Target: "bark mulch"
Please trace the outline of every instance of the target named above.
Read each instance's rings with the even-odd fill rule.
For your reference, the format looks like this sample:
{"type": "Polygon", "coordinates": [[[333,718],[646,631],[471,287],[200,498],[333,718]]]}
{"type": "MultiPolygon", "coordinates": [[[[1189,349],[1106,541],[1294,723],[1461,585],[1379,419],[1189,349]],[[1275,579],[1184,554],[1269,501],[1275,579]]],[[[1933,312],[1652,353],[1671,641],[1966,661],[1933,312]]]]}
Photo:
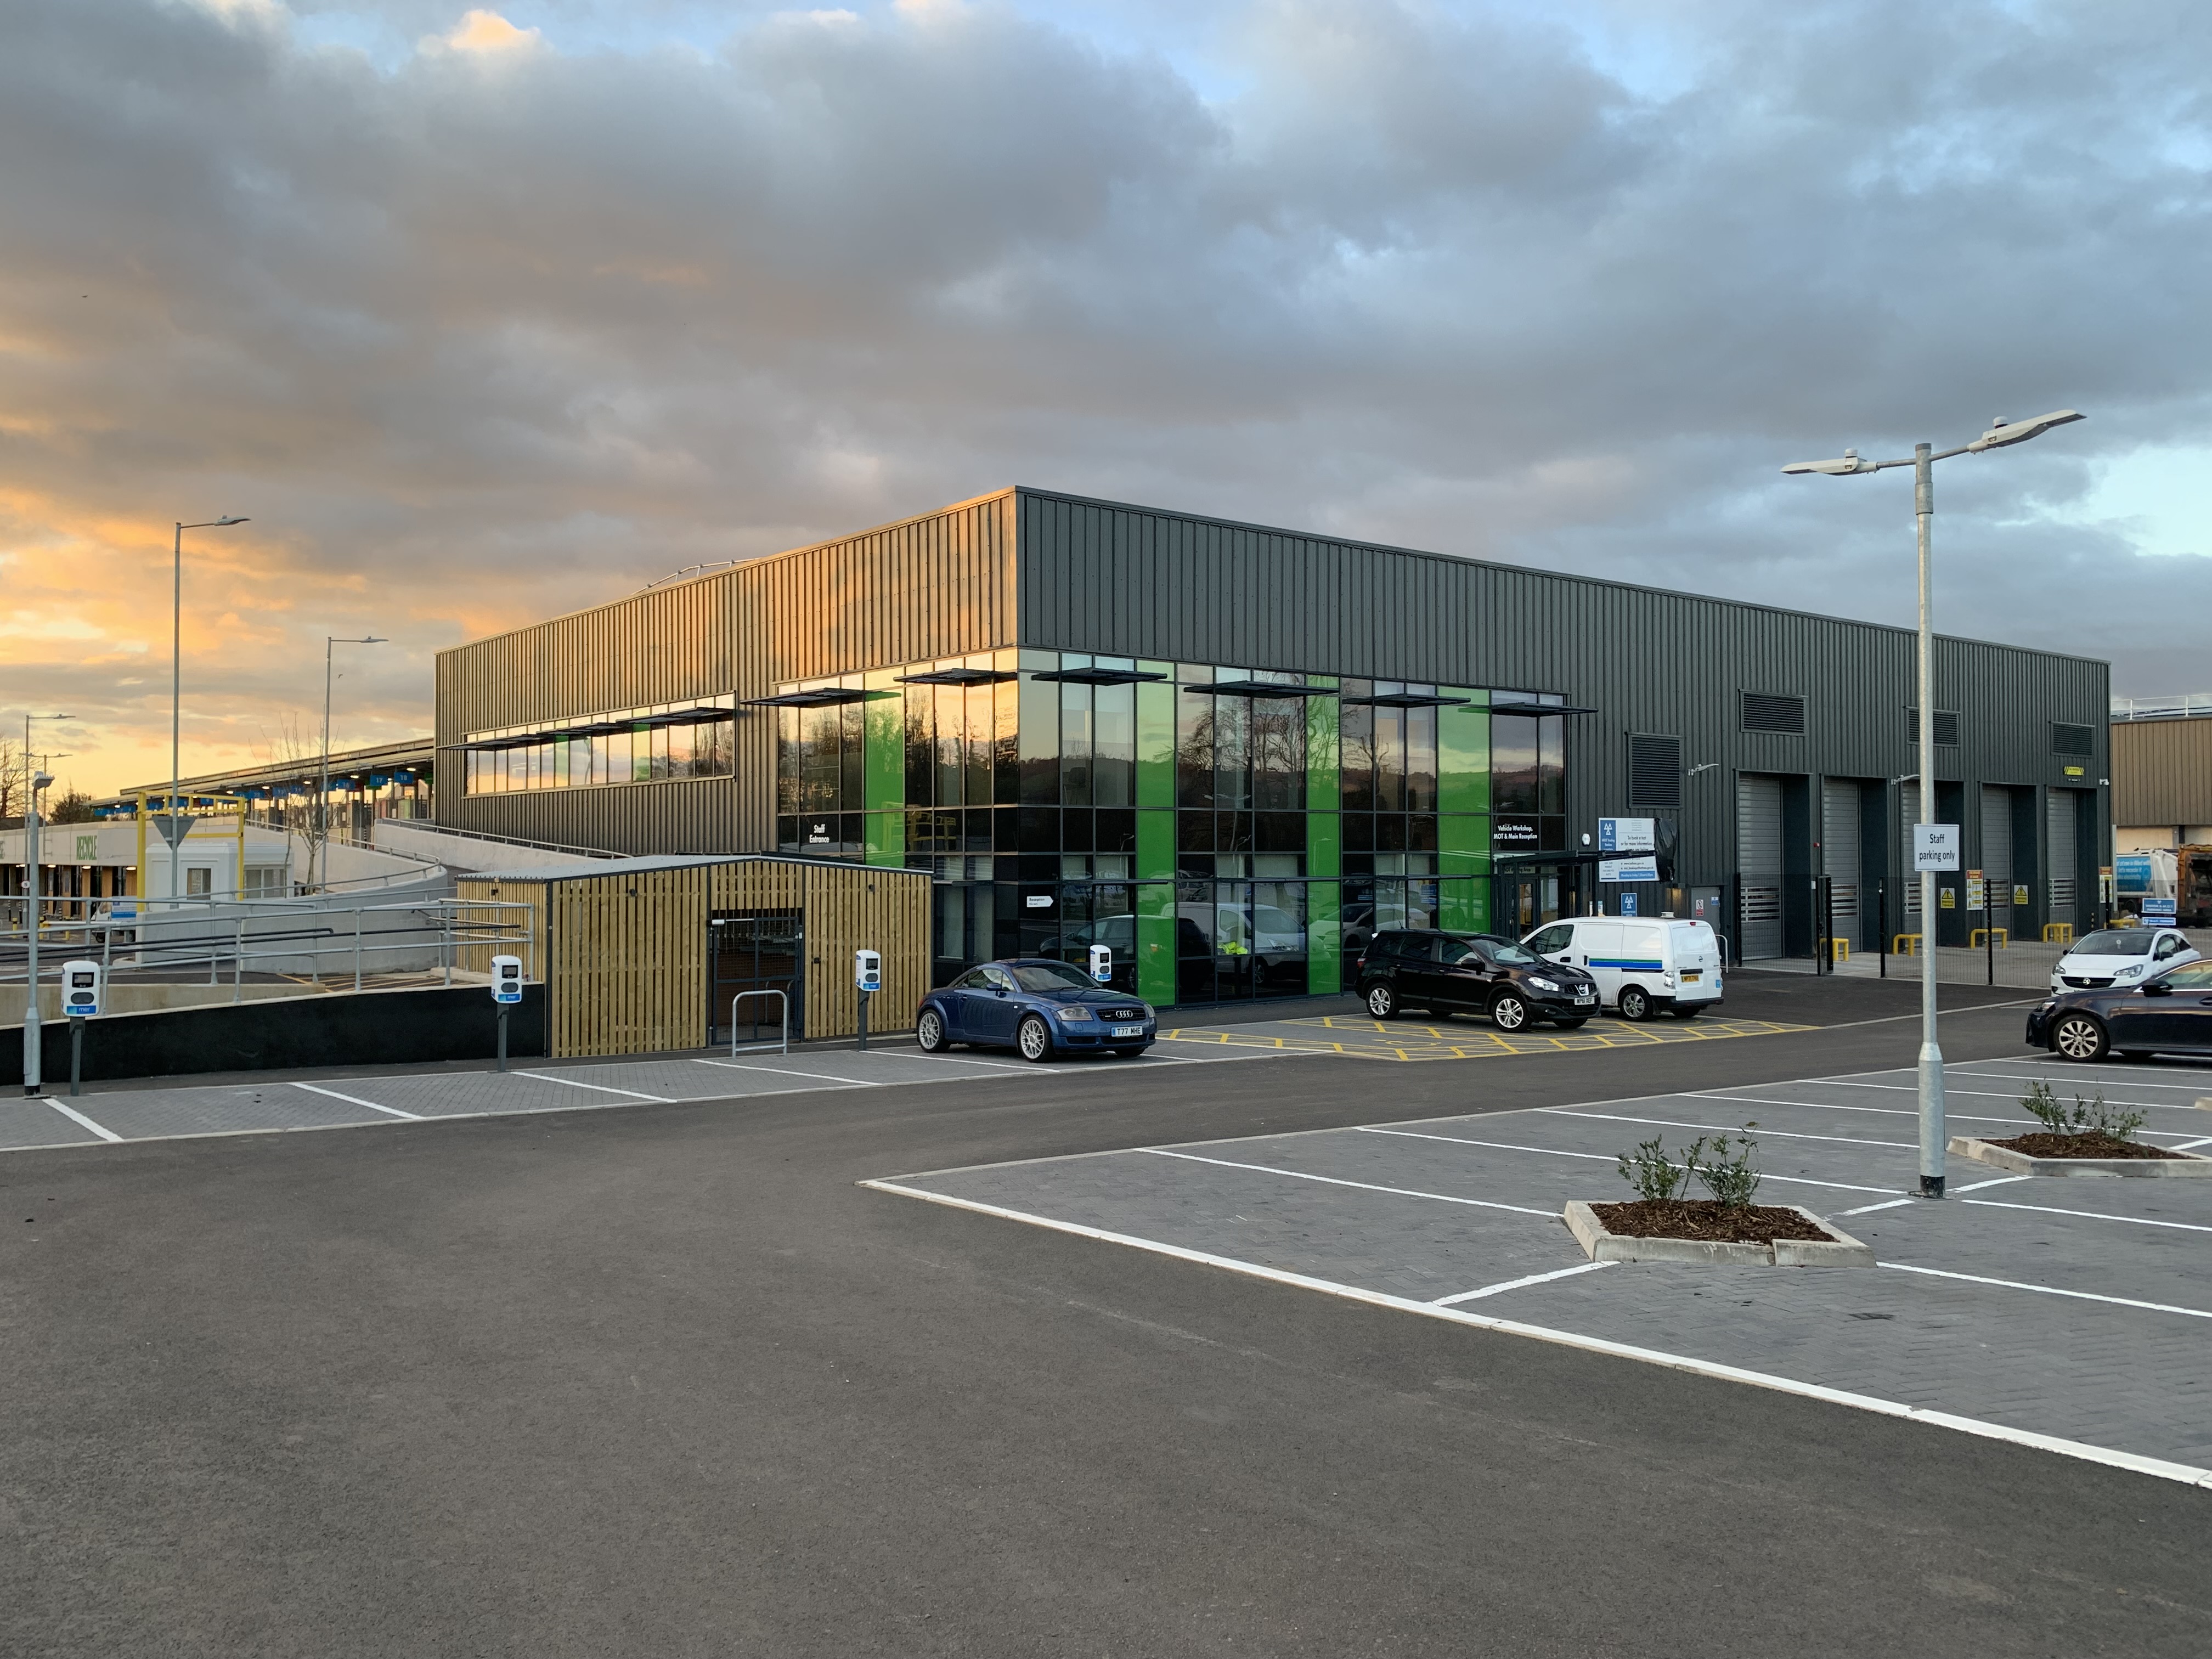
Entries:
{"type": "Polygon", "coordinates": [[[2182,1154],[2094,1131],[2076,1133],[2035,1132],[1990,1143],[2037,1158],[2084,1158],[2179,1159],[2182,1154]]]}
{"type": "Polygon", "coordinates": [[[1829,1242],[1833,1236],[1791,1209],[1780,1206],[1725,1206],[1713,1200],[1667,1199],[1591,1204],[1591,1209],[1610,1232],[1619,1236],[1763,1244],[1781,1240],[1829,1242]]]}

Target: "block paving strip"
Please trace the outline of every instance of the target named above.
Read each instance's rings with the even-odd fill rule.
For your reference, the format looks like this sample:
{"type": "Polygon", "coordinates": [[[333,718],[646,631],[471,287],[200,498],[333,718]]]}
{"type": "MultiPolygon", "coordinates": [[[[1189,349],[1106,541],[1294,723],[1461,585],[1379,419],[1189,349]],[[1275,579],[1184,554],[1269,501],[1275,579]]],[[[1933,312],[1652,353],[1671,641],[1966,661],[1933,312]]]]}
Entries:
{"type": "MultiPolygon", "coordinates": [[[[1188,1145],[884,1178],[869,1185],[1322,1291],[1886,1411],[2212,1487],[2212,1183],[2049,1182],[1952,1159],[1948,1200],[1918,1200],[1911,1073],[1891,1072],[1567,1107],[1188,1145]],[[1655,1133],[1671,1146],[1756,1121],[1764,1200],[1803,1205],[1871,1246],[1881,1266],[1858,1269],[1623,1263],[1595,1272],[1559,1216],[1569,1200],[1624,1197],[1616,1155],[1655,1133]]],[[[1951,1066],[1954,1103],[2006,1125],[2031,1126],[2016,1100],[2031,1079],[2105,1088],[2108,1099],[2142,1105],[2165,1145],[2212,1130],[2212,1115],[2194,1109],[2212,1073],[2151,1065],[2106,1073],[2027,1059],[1951,1066]]]]}

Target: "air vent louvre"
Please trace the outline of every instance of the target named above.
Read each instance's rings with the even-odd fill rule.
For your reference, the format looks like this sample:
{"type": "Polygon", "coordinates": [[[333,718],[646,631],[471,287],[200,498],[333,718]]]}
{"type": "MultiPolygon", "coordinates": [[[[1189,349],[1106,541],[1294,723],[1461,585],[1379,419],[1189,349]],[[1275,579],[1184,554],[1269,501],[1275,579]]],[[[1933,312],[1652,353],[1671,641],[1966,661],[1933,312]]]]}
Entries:
{"type": "Polygon", "coordinates": [[[1787,694],[1765,693],[1746,690],[1741,693],[1741,726],[1744,731],[1802,735],[1805,730],[1805,702],[1802,696],[1787,694]]]}
{"type": "Polygon", "coordinates": [[[1629,805],[1635,810],[1673,813],[1680,809],[1681,789],[1681,739],[1676,735],[1630,733],[1628,738],[1629,805]]]}
{"type": "Polygon", "coordinates": [[[2089,725],[2053,721],[2051,726],[2052,752],[2059,756],[2086,758],[2094,756],[2094,728],[2089,725]]]}
{"type": "MultiPolygon", "coordinates": [[[[1960,726],[1959,712],[1939,709],[1934,714],[1935,739],[1938,747],[1956,746],[1960,742],[1960,726]]],[[[1908,707],[1907,711],[1907,743],[1917,746],[1919,740],[1919,712],[1917,707],[1908,707]]]]}

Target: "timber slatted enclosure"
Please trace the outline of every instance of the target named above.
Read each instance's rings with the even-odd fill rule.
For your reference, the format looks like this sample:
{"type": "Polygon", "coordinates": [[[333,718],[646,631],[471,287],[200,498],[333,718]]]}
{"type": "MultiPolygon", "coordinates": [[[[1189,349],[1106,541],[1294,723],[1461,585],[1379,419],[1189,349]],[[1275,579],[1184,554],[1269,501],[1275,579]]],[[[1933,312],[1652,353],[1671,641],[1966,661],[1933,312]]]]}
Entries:
{"type": "MultiPolygon", "coordinates": [[[[556,1057],[674,1051],[707,1046],[710,1020],[727,1021],[728,1009],[709,1010],[711,924],[717,916],[795,912],[801,926],[803,984],[794,997],[793,1036],[823,1039],[856,1032],[859,1002],[851,972],[854,951],[869,947],[883,955],[884,988],[870,1004],[871,1030],[905,1030],[929,984],[930,878],[927,872],[757,855],[605,860],[459,878],[460,899],[530,902],[537,962],[525,964],[530,977],[546,985],[549,1053],[556,1057]]],[[[490,946],[465,951],[464,966],[488,972],[490,946]]]]}

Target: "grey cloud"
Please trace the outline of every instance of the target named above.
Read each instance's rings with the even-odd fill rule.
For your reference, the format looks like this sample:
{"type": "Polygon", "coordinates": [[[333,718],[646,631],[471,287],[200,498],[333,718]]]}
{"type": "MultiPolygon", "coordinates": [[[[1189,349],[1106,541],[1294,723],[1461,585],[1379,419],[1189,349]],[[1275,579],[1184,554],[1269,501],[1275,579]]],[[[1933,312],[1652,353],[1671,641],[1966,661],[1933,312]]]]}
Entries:
{"type": "MultiPolygon", "coordinates": [[[[2116,536],[2022,514],[2025,501],[2064,508],[2087,484],[2082,458],[2207,432],[2207,27],[2189,4],[1686,6],[1664,24],[1680,90],[1656,96],[1608,72],[1560,18],[1502,6],[1225,4],[1193,30],[1234,90],[1209,101],[1160,55],[1004,7],[830,19],[736,7],[712,48],[570,49],[562,35],[614,14],[547,7],[544,46],[497,55],[308,50],[282,12],[136,0],[0,0],[0,231],[10,251],[0,303],[13,385],[0,396],[0,463],[33,506],[9,535],[30,549],[54,520],[251,507],[284,597],[267,650],[222,671],[240,708],[286,695],[325,626],[404,617],[411,646],[372,670],[386,721],[420,720],[428,648],[471,630],[607,596],[684,562],[768,550],[1017,480],[1894,620],[1907,615],[1893,481],[1779,480],[1772,468],[1803,455],[1972,434],[1990,415],[2075,404],[2096,421],[2027,450],[1946,469],[1944,619],[1965,630],[2120,655],[2122,685],[2149,690],[2192,674],[2184,622],[2150,595],[2203,592],[2195,564],[2145,558],[2116,536]]],[[[394,40],[449,28],[463,9],[404,3],[386,13],[394,40]]],[[[1631,15],[1594,1],[1565,20],[1602,30],[1631,15]]]]}

